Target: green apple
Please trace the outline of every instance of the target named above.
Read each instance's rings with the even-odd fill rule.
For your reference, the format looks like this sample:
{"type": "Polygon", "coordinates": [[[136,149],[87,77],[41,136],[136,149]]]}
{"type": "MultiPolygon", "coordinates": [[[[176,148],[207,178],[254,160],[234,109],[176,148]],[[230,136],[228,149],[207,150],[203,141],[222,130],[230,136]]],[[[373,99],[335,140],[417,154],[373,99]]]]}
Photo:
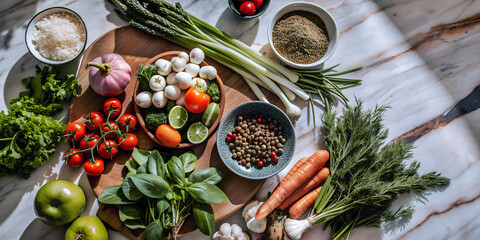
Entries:
{"type": "Polygon", "coordinates": [[[76,219],[70,226],[67,230],[65,236],[65,240],[108,240],[108,234],[106,229],[104,225],[101,220],[94,216],[86,215],[87,216],[82,216],[76,219]]]}
{"type": "Polygon", "coordinates": [[[85,207],[86,199],[84,193],[80,187],[68,181],[62,180],[53,180],[42,186],[37,193],[34,200],[34,207],[37,217],[46,224],[52,226],[60,226],[71,222],[79,216],[85,207]]]}

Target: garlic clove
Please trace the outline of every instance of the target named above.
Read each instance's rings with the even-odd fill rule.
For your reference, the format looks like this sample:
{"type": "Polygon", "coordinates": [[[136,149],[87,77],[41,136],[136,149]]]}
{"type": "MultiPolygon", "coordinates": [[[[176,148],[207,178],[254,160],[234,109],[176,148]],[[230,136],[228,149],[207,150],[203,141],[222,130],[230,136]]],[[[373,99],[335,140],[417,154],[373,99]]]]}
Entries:
{"type": "Polygon", "coordinates": [[[256,200],[253,201],[244,206],[243,210],[242,211],[242,217],[246,220],[244,221],[248,221],[248,219],[245,219],[245,214],[246,216],[247,211],[253,207],[257,206],[260,203],[256,200]]]}
{"type": "Polygon", "coordinates": [[[248,229],[256,233],[261,233],[265,232],[267,225],[267,220],[268,219],[264,218],[260,220],[255,220],[255,219],[253,216],[249,221],[248,219],[247,225],[246,223],[248,229]]]}
{"type": "Polygon", "coordinates": [[[232,226],[228,223],[224,223],[219,227],[219,231],[222,235],[226,235],[230,236],[232,231],[232,226]]]}

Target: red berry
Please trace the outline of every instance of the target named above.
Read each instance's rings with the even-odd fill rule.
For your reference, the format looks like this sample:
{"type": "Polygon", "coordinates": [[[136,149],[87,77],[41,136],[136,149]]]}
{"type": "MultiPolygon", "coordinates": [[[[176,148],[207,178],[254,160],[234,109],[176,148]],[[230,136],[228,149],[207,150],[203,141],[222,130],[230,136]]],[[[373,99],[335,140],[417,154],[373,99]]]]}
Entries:
{"type": "Polygon", "coordinates": [[[234,139],[238,138],[236,137],[238,136],[234,133],[230,136],[234,139]]]}
{"type": "Polygon", "coordinates": [[[242,15],[250,16],[255,14],[256,8],[254,4],[250,1],[246,1],[241,4],[239,10],[242,15]]]}
{"type": "Polygon", "coordinates": [[[227,136],[225,140],[228,142],[229,141],[231,141],[231,137],[229,136],[227,136]]]}
{"type": "Polygon", "coordinates": [[[276,155],[275,157],[274,155],[273,160],[276,164],[277,163],[279,159],[276,155]]]}
{"type": "Polygon", "coordinates": [[[252,1],[257,9],[261,7],[263,3],[263,0],[249,0],[252,1]]]}
{"type": "Polygon", "coordinates": [[[261,117],[260,119],[259,117],[257,120],[258,123],[261,123],[262,121],[261,117]]]}
{"type": "Polygon", "coordinates": [[[228,138],[229,137],[232,137],[232,133],[227,133],[228,138]]]}
{"type": "Polygon", "coordinates": [[[270,154],[271,157],[275,157],[276,155],[276,154],[273,150],[270,154]]]}
{"type": "Polygon", "coordinates": [[[259,161],[258,164],[258,166],[263,166],[264,165],[263,161],[259,161]]]}
{"type": "Polygon", "coordinates": [[[259,118],[263,118],[263,115],[261,114],[259,114],[259,118]]]}

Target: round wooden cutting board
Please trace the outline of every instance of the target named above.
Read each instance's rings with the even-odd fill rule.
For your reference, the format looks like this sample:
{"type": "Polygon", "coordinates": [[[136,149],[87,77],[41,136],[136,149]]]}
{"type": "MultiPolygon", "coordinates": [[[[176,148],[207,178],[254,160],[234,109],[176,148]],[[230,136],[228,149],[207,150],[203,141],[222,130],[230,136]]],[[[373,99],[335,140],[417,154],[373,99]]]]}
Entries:
{"type": "MultiPolygon", "coordinates": [[[[116,53],[122,55],[132,68],[131,81],[123,93],[117,97],[122,101],[122,114],[127,113],[134,114],[133,103],[133,95],[135,82],[133,80],[140,64],[144,64],[151,58],[160,53],[168,51],[190,51],[163,39],[149,36],[128,26],[124,26],[113,30],[105,34],[94,42],[85,52],[81,65],[86,67],[86,63],[106,53],[116,53]]],[[[229,196],[229,201],[220,204],[212,205],[216,220],[223,219],[239,209],[252,198],[262,185],[264,181],[246,179],[238,176],[230,171],[222,162],[219,156],[215,144],[217,134],[213,134],[206,142],[191,148],[198,155],[197,169],[213,166],[221,169],[225,176],[218,186],[229,196]]],[[[255,98],[248,86],[239,75],[210,59],[206,59],[207,63],[215,67],[225,86],[226,103],[223,116],[237,105],[255,98]]],[[[82,67],[78,75],[78,81],[82,88],[82,94],[74,98],[70,107],[68,122],[83,121],[84,115],[92,111],[101,111],[101,106],[106,98],[97,94],[89,87],[88,70],[82,67]]],[[[100,195],[105,188],[121,184],[123,180],[122,170],[126,161],[130,159],[131,152],[121,151],[115,159],[106,161],[104,173],[97,177],[88,177],[96,197],[100,195]]],[[[132,231],[121,222],[118,216],[118,210],[115,206],[101,204],[97,214],[104,222],[131,239],[139,239],[142,231],[132,231]]],[[[148,138],[141,128],[137,127],[135,133],[139,140],[138,148],[148,150],[153,147],[176,154],[180,154],[186,150],[176,149],[163,149],[148,138]]],[[[179,234],[188,234],[197,228],[192,218],[185,222],[179,234]]],[[[278,102],[278,98],[272,97],[267,93],[268,98],[278,102]]]]}

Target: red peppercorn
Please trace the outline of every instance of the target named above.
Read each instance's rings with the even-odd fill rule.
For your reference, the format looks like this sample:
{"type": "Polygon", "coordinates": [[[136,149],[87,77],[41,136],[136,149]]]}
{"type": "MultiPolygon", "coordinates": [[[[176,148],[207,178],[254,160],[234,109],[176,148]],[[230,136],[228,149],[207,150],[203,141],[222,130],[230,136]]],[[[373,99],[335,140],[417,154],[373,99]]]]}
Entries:
{"type": "Polygon", "coordinates": [[[262,121],[261,117],[260,119],[259,117],[257,120],[258,123],[261,123],[262,121]]]}
{"type": "Polygon", "coordinates": [[[227,136],[225,140],[228,142],[231,141],[231,137],[229,136],[227,136]]]}
{"type": "Polygon", "coordinates": [[[274,155],[273,160],[276,164],[277,163],[279,159],[276,155],[275,157],[274,155]]]}
{"type": "Polygon", "coordinates": [[[263,115],[261,114],[259,114],[259,118],[263,118],[263,115]]]}
{"type": "Polygon", "coordinates": [[[276,154],[273,150],[270,154],[271,157],[275,157],[276,155],[276,154]]]}
{"type": "Polygon", "coordinates": [[[232,135],[231,133],[231,138],[236,139],[237,137],[237,136],[234,132],[232,135]]]}
{"type": "Polygon", "coordinates": [[[263,164],[264,166],[263,161],[259,161],[258,164],[258,166],[263,166],[263,164]]]}
{"type": "Polygon", "coordinates": [[[232,137],[232,133],[227,133],[228,138],[229,137],[232,137]]]}

